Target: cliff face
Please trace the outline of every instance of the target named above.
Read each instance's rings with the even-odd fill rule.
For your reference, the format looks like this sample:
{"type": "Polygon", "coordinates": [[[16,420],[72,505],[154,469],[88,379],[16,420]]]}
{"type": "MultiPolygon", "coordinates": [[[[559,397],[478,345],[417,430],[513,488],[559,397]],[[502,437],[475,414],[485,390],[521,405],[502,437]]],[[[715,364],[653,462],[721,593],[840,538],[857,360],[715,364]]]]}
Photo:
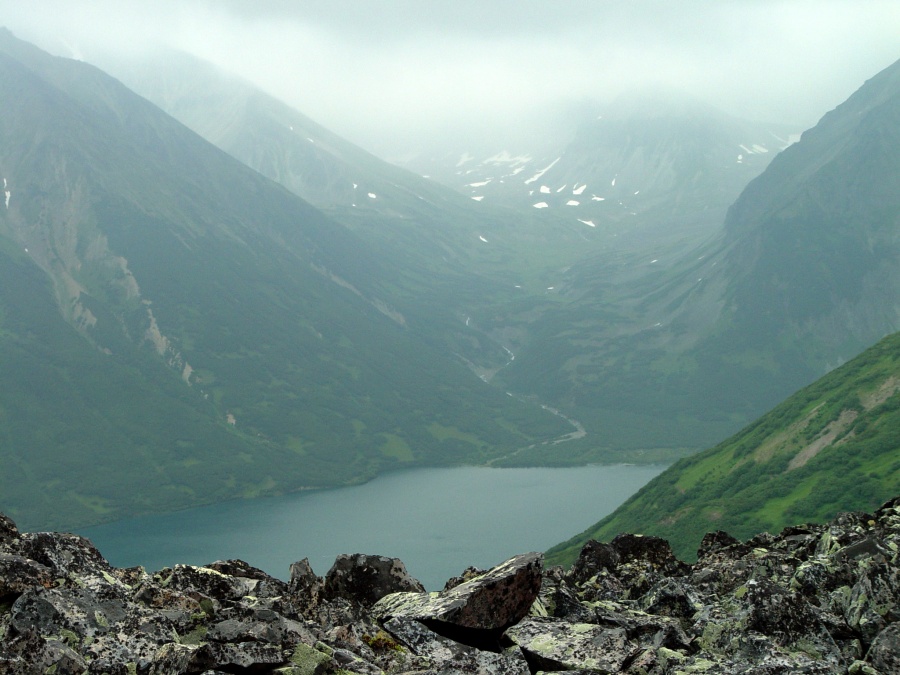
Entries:
{"type": "Polygon", "coordinates": [[[872,513],[844,513],[828,524],[787,528],[777,536],[762,533],[742,544],[722,531],[706,535],[693,566],[676,559],[664,539],[623,534],[608,544],[588,541],[572,569],[543,568],[540,553],[519,555],[486,572],[469,568],[438,593],[426,593],[399,560],[369,555],[340,556],[324,578],[317,577],[305,560],[292,565],[287,583],[235,559],[199,567],[180,565],[149,574],[142,568],[114,569],[86,539],[62,533],[20,533],[13,522],[0,513],[0,673],[280,673],[292,675],[334,673],[528,673],[570,671],[585,673],[782,673],[894,673],[900,664],[900,496],[872,513]]]}

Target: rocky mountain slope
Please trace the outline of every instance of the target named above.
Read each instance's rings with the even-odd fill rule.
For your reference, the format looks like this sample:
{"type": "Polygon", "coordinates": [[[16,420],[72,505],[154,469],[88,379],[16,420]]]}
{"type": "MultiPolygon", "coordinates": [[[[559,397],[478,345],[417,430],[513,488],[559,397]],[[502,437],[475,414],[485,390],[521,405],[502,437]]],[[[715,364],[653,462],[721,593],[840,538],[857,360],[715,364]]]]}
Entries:
{"type": "MultiPolygon", "coordinates": [[[[8,95],[0,122],[0,166],[5,194],[0,209],[0,368],[7,374],[0,392],[0,492],[5,510],[25,524],[70,527],[134,513],[363,479],[389,467],[482,460],[570,432],[569,424],[482,383],[440,338],[428,339],[433,311],[427,298],[413,297],[401,258],[374,251],[360,238],[301,199],[225,154],[101,71],[80,62],[52,57],[4,32],[0,36],[0,85],[8,95]]],[[[479,348],[473,335],[466,355],[479,348]]]]}
{"type": "Polygon", "coordinates": [[[742,538],[762,530],[776,531],[796,522],[823,520],[836,511],[872,509],[896,491],[900,477],[900,332],[879,342],[859,356],[795,394],[737,434],[709,450],[678,461],[644,487],[617,510],[581,534],[549,551],[551,561],[573,560],[587,539],[607,540],[624,531],[648,533],[669,539],[680,556],[690,558],[704,534],[713,527],[742,538]]]}
{"type": "Polygon", "coordinates": [[[895,673],[900,664],[900,497],[871,513],[844,513],[827,524],[789,527],[776,536],[763,533],[743,543],[720,531],[704,536],[695,565],[680,562],[663,539],[622,534],[607,545],[588,541],[571,569],[543,568],[540,553],[519,555],[488,571],[468,569],[437,593],[427,593],[397,559],[361,554],[339,556],[323,579],[303,560],[292,565],[287,583],[235,559],[198,567],[181,565],[156,571],[112,568],[89,541],[70,534],[20,533],[13,522],[0,514],[0,669],[9,674],[106,672],[146,674],[214,673],[349,674],[475,673],[504,675],[560,672],[654,674],[697,673],[895,673]]]}

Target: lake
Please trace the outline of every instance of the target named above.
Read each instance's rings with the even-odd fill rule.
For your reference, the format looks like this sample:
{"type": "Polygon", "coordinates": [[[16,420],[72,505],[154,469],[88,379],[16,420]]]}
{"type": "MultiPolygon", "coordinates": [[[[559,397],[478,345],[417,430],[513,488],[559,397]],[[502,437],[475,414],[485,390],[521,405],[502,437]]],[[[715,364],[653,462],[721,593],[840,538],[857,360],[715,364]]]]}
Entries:
{"type": "Polygon", "coordinates": [[[359,486],[301,492],[278,497],[234,501],[166,514],[141,517],[78,530],[92,541],[115,567],[142,565],[151,572],[176,563],[201,564],[237,557],[279,578],[287,579],[290,563],[308,557],[315,572],[323,577],[340,553],[366,553],[401,558],[410,573],[431,590],[440,590],[446,580],[472,565],[486,569],[518,553],[544,550],[584,530],[612,511],[666,467],[662,465],[597,465],[589,467],[500,469],[482,467],[430,468],[391,472],[359,486]]]}

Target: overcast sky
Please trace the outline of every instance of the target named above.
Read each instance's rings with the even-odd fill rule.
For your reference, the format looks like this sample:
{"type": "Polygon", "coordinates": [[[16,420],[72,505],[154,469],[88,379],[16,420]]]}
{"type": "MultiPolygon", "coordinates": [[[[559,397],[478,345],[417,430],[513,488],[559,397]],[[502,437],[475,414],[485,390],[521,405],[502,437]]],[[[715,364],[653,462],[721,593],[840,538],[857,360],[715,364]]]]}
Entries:
{"type": "Polygon", "coordinates": [[[0,21],[20,36],[58,54],[88,58],[98,47],[135,51],[156,44],[187,50],[251,80],[333,130],[374,151],[387,154],[406,143],[446,133],[500,134],[505,126],[516,130],[521,120],[612,97],[629,85],[679,87],[729,112],[746,117],[809,126],[852,93],[863,81],[900,58],[900,2],[894,0],[143,0],[0,0],[0,21]]]}

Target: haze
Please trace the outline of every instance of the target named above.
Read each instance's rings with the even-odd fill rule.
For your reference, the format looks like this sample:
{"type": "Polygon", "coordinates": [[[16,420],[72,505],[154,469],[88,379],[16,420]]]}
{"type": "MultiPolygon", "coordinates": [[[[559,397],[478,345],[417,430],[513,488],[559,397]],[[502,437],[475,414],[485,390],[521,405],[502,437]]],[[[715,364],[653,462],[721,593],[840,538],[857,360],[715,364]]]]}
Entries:
{"type": "Polygon", "coordinates": [[[19,36],[57,54],[93,61],[101,55],[142,52],[162,47],[185,50],[252,81],[334,131],[387,159],[415,152],[439,139],[447,143],[486,142],[526,145],[594,103],[607,101],[629,88],[665,87],[682,89],[736,115],[809,127],[870,77],[897,59],[900,4],[892,0],[759,0],[676,2],[669,0],[576,0],[565,3],[534,0],[455,0],[441,3],[418,0],[207,1],[199,0],[122,1],[0,0],[3,23],[19,36]]]}

